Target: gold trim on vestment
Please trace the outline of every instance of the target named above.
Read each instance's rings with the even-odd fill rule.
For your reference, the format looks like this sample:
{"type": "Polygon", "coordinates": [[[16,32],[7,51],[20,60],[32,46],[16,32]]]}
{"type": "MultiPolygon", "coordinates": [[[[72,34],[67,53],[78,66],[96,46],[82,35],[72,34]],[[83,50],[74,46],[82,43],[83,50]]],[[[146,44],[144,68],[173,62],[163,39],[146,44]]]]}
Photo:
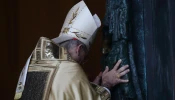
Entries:
{"type": "Polygon", "coordinates": [[[95,84],[93,83],[91,83],[91,85],[94,89],[100,96],[102,100],[110,100],[111,97],[109,92],[103,87],[95,84]]]}
{"type": "MultiPolygon", "coordinates": [[[[32,54],[32,56],[30,60],[29,68],[28,69],[28,73],[33,72],[49,72],[49,75],[45,78],[47,78],[46,84],[44,89],[43,94],[42,100],[48,100],[50,91],[51,89],[52,83],[56,73],[59,68],[59,63],[60,65],[61,61],[70,61],[74,62],[74,60],[72,60],[70,56],[67,52],[65,48],[61,47],[60,47],[52,42],[52,41],[44,37],[41,37],[38,42],[32,54]]],[[[22,95],[22,92],[15,94],[15,99],[20,99],[22,95]]],[[[19,84],[18,87],[20,87],[19,84]]]]}

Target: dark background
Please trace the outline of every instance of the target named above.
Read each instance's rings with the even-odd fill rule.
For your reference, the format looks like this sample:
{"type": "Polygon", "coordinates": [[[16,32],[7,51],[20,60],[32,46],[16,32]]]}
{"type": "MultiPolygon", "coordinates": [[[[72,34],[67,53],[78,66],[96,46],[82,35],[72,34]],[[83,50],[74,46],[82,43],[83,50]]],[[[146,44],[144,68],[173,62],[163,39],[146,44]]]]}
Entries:
{"type": "MultiPolygon", "coordinates": [[[[27,59],[34,48],[40,36],[49,37],[50,39],[58,36],[65,18],[70,8],[81,0],[0,0],[0,42],[1,44],[0,55],[1,60],[0,61],[1,66],[0,71],[0,91],[1,89],[0,98],[2,100],[13,100],[14,95],[19,75],[27,59]]],[[[143,21],[145,40],[145,49],[147,77],[147,96],[148,100],[175,100],[175,49],[175,0],[139,0],[143,5],[143,12],[144,14],[143,21]]],[[[100,66],[101,57],[102,37],[102,33],[101,28],[97,35],[95,42],[92,46],[90,53],[91,60],[83,67],[88,75],[91,81],[100,71],[101,65],[100,66]]],[[[92,14],[97,13],[102,21],[105,14],[105,0],[85,0],[85,1],[92,13],[92,14]]],[[[139,10],[139,8],[135,11],[139,10]]]]}

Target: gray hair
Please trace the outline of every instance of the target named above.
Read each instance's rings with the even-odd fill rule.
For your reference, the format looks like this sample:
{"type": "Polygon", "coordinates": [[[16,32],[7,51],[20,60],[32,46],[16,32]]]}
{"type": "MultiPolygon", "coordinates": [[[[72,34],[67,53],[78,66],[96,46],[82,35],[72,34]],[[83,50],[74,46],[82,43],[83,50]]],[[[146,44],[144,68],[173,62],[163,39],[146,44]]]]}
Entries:
{"type": "Polygon", "coordinates": [[[84,50],[87,54],[88,50],[85,44],[78,40],[71,39],[71,40],[66,41],[59,44],[60,46],[65,47],[68,51],[73,48],[79,45],[82,45],[83,50],[84,50]]]}

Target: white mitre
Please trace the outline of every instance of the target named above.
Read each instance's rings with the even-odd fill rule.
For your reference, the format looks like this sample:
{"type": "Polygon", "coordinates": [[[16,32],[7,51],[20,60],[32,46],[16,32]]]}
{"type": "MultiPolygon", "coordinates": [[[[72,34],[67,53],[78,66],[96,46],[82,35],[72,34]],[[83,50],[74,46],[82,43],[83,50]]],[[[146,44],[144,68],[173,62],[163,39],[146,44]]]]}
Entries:
{"type": "Polygon", "coordinates": [[[101,22],[99,18],[96,14],[93,17],[90,11],[86,5],[84,1],[80,1],[80,2],[73,6],[68,13],[62,28],[60,33],[59,36],[53,39],[52,40],[57,44],[58,44],[65,41],[76,38],[78,40],[85,44],[88,50],[94,39],[95,38],[97,29],[101,26],[101,22]]]}

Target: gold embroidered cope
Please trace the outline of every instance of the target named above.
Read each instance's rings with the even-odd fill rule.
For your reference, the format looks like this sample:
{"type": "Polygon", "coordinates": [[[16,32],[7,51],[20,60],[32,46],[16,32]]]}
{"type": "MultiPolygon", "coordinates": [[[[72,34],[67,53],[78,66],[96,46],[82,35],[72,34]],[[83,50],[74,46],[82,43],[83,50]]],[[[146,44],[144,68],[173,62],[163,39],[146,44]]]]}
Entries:
{"type": "MultiPolygon", "coordinates": [[[[33,99],[42,100],[90,100],[109,100],[110,98],[110,94],[102,87],[97,85],[91,84],[91,86],[83,70],[80,65],[73,60],[71,58],[67,52],[65,48],[57,46],[57,45],[47,38],[43,37],[41,37],[38,42],[32,54],[28,70],[26,82],[22,96],[19,100],[29,100],[33,99]]],[[[17,96],[20,93],[16,93],[17,96]]]]}

